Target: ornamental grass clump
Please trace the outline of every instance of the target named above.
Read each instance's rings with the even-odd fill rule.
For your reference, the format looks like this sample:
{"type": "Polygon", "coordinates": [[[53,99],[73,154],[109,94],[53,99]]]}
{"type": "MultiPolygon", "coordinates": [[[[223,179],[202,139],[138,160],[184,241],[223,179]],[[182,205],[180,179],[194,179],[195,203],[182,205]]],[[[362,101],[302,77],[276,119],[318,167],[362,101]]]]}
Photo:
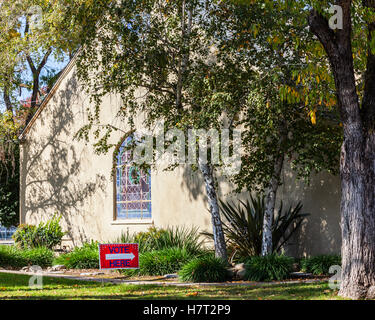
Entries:
{"type": "Polygon", "coordinates": [[[176,247],[171,247],[173,248],[168,248],[141,253],[139,259],[139,264],[140,268],[133,270],[124,270],[125,274],[130,276],[137,275],[148,275],[155,276],[168,274],[175,273],[180,270],[182,266],[192,259],[194,256],[185,249],[183,249],[176,247]]]}
{"type": "Polygon", "coordinates": [[[250,257],[246,260],[245,265],[246,272],[245,273],[245,279],[251,281],[264,281],[283,280],[289,278],[290,274],[293,265],[294,259],[283,255],[272,254],[265,256],[256,256],[250,257]]]}
{"type": "Polygon", "coordinates": [[[120,238],[115,241],[117,243],[139,243],[139,250],[141,253],[146,252],[171,248],[177,248],[184,249],[188,252],[195,255],[201,254],[204,251],[203,246],[203,241],[196,227],[190,228],[177,226],[177,227],[158,228],[150,227],[147,231],[134,234],[127,233],[123,233],[120,238]]]}
{"type": "Polygon", "coordinates": [[[328,275],[330,267],[336,265],[340,265],[341,267],[341,257],[338,255],[320,255],[313,257],[309,258],[305,258],[301,260],[301,271],[311,273],[315,275],[328,275]]]}
{"type": "Polygon", "coordinates": [[[212,255],[200,257],[195,258],[183,266],[179,272],[179,275],[182,281],[187,282],[221,282],[226,281],[228,275],[227,266],[225,262],[221,259],[217,258],[212,255]]]}
{"type": "Polygon", "coordinates": [[[99,268],[99,257],[98,242],[92,242],[90,243],[86,243],[81,247],[75,247],[71,252],[61,255],[54,260],[54,264],[59,264],[64,266],[69,269],[95,269],[99,268]]]}

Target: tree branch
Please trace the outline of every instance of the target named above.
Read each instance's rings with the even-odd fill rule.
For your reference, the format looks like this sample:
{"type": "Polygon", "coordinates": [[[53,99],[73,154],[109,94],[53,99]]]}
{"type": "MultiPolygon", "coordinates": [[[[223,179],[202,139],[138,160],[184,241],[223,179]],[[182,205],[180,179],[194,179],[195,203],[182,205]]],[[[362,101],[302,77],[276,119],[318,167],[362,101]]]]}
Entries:
{"type": "Polygon", "coordinates": [[[192,26],[192,8],[187,9],[185,1],[183,1],[182,6],[182,23],[181,27],[182,31],[182,39],[183,39],[181,60],[179,62],[177,79],[176,98],[176,103],[177,109],[182,110],[183,106],[182,105],[183,77],[186,70],[189,59],[189,52],[190,48],[189,47],[190,37],[192,26]],[[187,26],[185,23],[185,19],[187,15],[187,26]],[[188,11],[186,14],[186,10],[188,11]],[[183,51],[187,50],[187,52],[183,51]]]}
{"type": "Polygon", "coordinates": [[[316,10],[311,10],[308,19],[308,23],[312,32],[316,35],[322,44],[327,54],[333,72],[341,116],[345,128],[345,124],[355,123],[361,126],[361,120],[359,104],[355,81],[351,40],[351,0],[343,0],[336,3],[341,6],[343,14],[343,28],[335,31],[331,29],[326,18],[316,10]]]}
{"type": "Polygon", "coordinates": [[[33,74],[36,74],[37,70],[35,67],[35,66],[30,56],[29,55],[28,53],[26,56],[26,58],[28,63],[31,70],[33,74]]]}
{"type": "Polygon", "coordinates": [[[312,33],[317,36],[319,40],[322,44],[330,60],[331,64],[336,63],[338,58],[339,51],[338,51],[336,35],[332,29],[330,29],[327,19],[323,17],[320,13],[313,9],[310,12],[308,19],[308,24],[312,33]],[[331,60],[331,57],[335,57],[334,61],[331,60]]]}
{"type": "Polygon", "coordinates": [[[52,52],[52,49],[53,48],[49,47],[42,60],[39,65],[37,69],[38,74],[40,73],[42,69],[45,65],[46,64],[49,57],[52,52]]]}
{"type": "MultiPolygon", "coordinates": [[[[371,48],[371,44],[373,39],[375,35],[375,23],[373,22],[367,24],[368,33],[367,42],[368,46],[367,51],[367,63],[365,75],[364,95],[361,110],[362,118],[367,128],[371,126],[373,127],[375,122],[375,55],[372,53],[375,48],[371,48]]],[[[375,1],[367,0],[363,0],[363,5],[374,13],[375,9],[375,1]]]]}
{"type": "MultiPolygon", "coordinates": [[[[36,72],[36,68],[29,54],[27,52],[26,57],[26,59],[33,74],[37,73],[36,72]]],[[[25,35],[26,38],[29,32],[29,21],[28,17],[26,17],[26,21],[24,33],[25,35]]]]}

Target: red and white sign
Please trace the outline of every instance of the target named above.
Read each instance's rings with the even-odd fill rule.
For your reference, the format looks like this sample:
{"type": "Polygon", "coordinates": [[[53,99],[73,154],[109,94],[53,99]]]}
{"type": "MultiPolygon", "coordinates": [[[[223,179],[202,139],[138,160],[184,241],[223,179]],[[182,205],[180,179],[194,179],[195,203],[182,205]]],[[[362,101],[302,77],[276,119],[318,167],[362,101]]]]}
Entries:
{"type": "Polygon", "coordinates": [[[99,244],[99,259],[100,269],[139,269],[139,255],[138,244],[133,243],[131,244],[99,244]]]}

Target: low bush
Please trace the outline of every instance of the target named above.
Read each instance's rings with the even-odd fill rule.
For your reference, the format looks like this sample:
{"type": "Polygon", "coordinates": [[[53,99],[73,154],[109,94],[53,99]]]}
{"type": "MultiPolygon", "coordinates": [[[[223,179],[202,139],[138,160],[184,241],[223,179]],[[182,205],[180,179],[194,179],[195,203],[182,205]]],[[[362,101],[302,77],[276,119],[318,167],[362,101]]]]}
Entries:
{"type": "Polygon", "coordinates": [[[25,261],[21,255],[20,250],[13,246],[1,245],[0,246],[0,267],[7,268],[19,268],[27,265],[25,261]]]}
{"type": "Polygon", "coordinates": [[[211,255],[200,257],[195,258],[183,266],[179,272],[179,275],[182,280],[186,282],[224,282],[227,278],[227,270],[226,263],[222,260],[211,255]]]}
{"type": "Polygon", "coordinates": [[[60,264],[65,266],[69,269],[95,269],[99,268],[99,259],[98,242],[92,242],[90,243],[85,243],[82,247],[78,247],[74,248],[71,252],[61,255],[54,260],[54,264],[60,264]]]}
{"type": "Polygon", "coordinates": [[[292,270],[294,259],[283,255],[272,254],[265,256],[254,256],[247,259],[245,263],[245,267],[246,271],[245,276],[246,279],[252,281],[264,281],[281,280],[285,279],[289,277],[292,270]]]}
{"type": "Polygon", "coordinates": [[[182,249],[177,247],[173,247],[143,253],[140,257],[140,266],[139,273],[142,275],[163,275],[177,272],[187,262],[192,259],[192,255],[185,249],[182,249]]]}
{"type": "Polygon", "coordinates": [[[328,275],[329,273],[329,268],[334,265],[341,265],[341,257],[338,255],[318,255],[318,256],[307,258],[302,259],[300,263],[301,265],[301,271],[311,273],[315,275],[328,275]]]}
{"type": "Polygon", "coordinates": [[[136,270],[124,270],[125,274],[130,276],[137,275],[155,275],[153,276],[169,274],[178,272],[184,264],[191,260],[194,256],[185,249],[174,247],[171,248],[167,248],[160,250],[155,250],[147,252],[141,253],[139,257],[139,263],[140,269],[136,270]]]}
{"type": "Polygon", "coordinates": [[[42,221],[38,226],[24,224],[19,226],[16,231],[12,236],[17,246],[21,248],[29,248],[46,247],[50,249],[57,245],[61,243],[62,238],[65,234],[62,230],[60,223],[61,218],[54,215],[53,218],[44,223],[42,221]]]}
{"type": "Polygon", "coordinates": [[[47,248],[43,247],[36,248],[30,249],[21,249],[14,246],[0,246],[0,266],[4,268],[21,268],[25,266],[37,265],[41,267],[47,267],[52,265],[53,260],[54,256],[53,251],[47,248]]]}
{"type": "Polygon", "coordinates": [[[41,267],[46,267],[51,266],[54,258],[54,254],[53,251],[45,247],[40,247],[38,248],[37,248],[21,250],[21,255],[26,259],[27,263],[27,265],[37,265],[41,267]]]}

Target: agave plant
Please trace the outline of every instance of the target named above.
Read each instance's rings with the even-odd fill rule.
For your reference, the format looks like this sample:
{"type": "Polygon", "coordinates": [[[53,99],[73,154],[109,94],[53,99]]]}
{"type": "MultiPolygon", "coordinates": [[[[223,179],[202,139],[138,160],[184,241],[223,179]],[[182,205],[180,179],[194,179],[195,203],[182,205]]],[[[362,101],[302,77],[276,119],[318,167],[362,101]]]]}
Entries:
{"type": "Polygon", "coordinates": [[[273,244],[274,252],[279,252],[283,246],[299,228],[304,218],[310,214],[307,213],[301,213],[301,211],[303,206],[301,202],[298,202],[293,208],[291,204],[286,211],[283,211],[283,203],[281,200],[279,209],[277,214],[273,221],[272,230],[273,244]]]}
{"type": "MultiPolygon", "coordinates": [[[[226,237],[228,249],[232,260],[236,254],[241,257],[254,256],[261,254],[263,224],[263,218],[265,210],[265,195],[258,195],[254,197],[251,194],[246,201],[238,200],[238,203],[220,201],[220,211],[223,218],[223,230],[226,237]]],[[[273,248],[274,252],[279,252],[281,248],[299,228],[303,220],[308,214],[306,213],[301,213],[302,205],[299,201],[295,207],[290,206],[287,210],[283,211],[283,203],[281,202],[278,211],[273,220],[272,230],[273,248]]],[[[205,235],[212,237],[212,234],[204,232],[205,235]]]]}

